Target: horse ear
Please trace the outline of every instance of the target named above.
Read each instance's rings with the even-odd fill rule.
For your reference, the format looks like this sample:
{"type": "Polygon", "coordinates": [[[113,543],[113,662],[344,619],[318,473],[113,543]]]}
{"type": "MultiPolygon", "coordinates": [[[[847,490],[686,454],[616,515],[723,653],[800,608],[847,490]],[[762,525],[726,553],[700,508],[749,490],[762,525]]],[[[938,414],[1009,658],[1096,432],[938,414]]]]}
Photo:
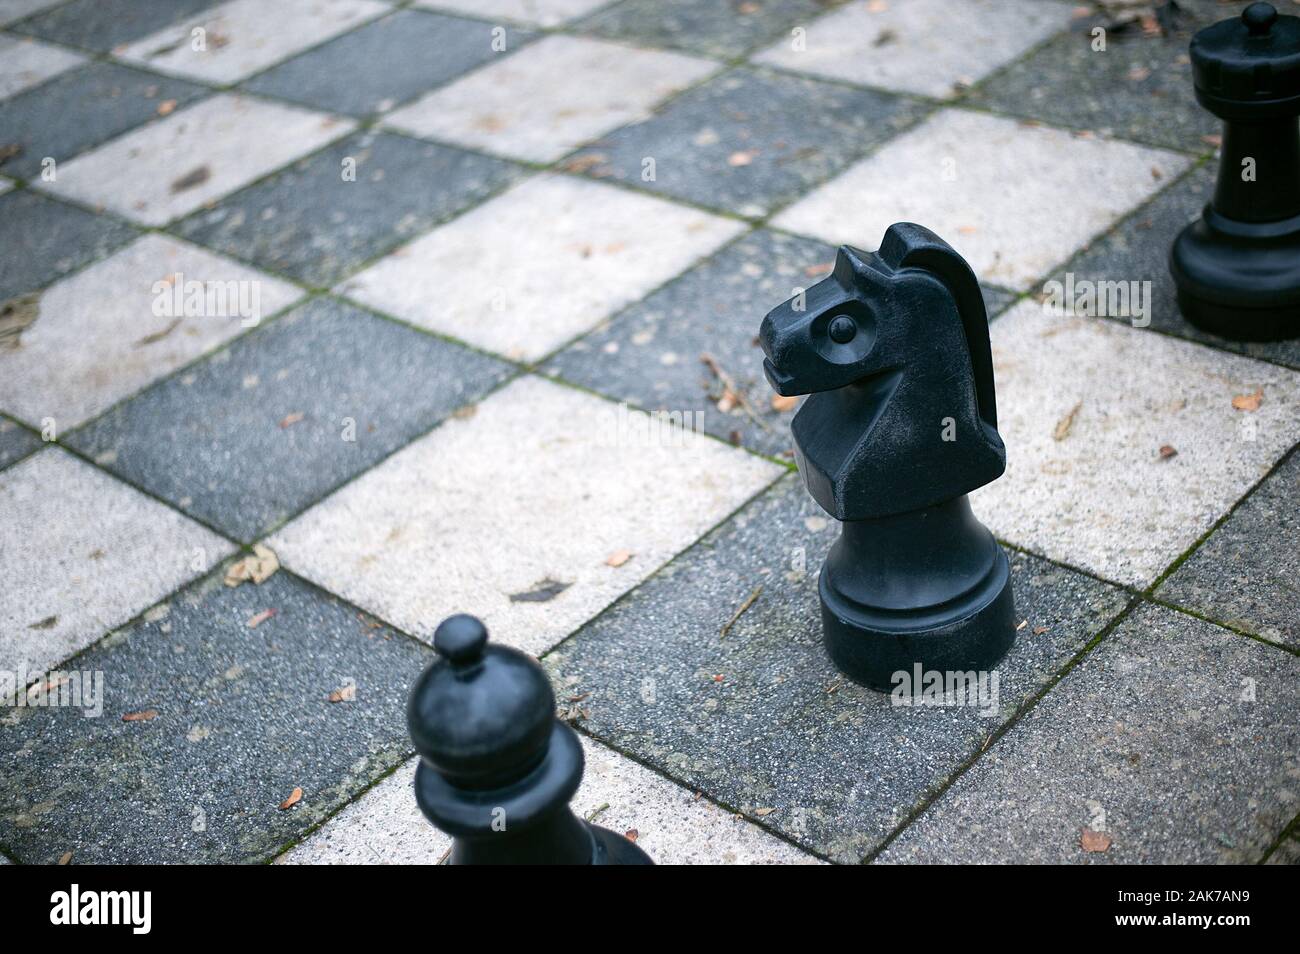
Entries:
{"type": "Polygon", "coordinates": [[[838,248],[831,278],[849,294],[865,298],[870,296],[872,290],[892,280],[892,276],[880,270],[876,255],[871,255],[851,246],[843,245],[838,248]]]}
{"type": "Polygon", "coordinates": [[[932,274],[942,282],[953,299],[963,328],[972,370],[980,418],[995,431],[997,427],[996,401],[987,314],[982,293],[975,275],[965,260],[950,246],[929,229],[913,223],[896,223],[887,230],[878,254],[880,259],[895,269],[919,268],[932,274]]]}

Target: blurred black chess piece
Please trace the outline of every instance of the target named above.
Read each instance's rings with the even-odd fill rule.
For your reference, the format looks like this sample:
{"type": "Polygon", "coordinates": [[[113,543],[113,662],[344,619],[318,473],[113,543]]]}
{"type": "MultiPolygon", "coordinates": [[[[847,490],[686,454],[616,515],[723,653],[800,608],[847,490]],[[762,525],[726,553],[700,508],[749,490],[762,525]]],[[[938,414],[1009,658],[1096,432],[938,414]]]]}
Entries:
{"type": "Polygon", "coordinates": [[[1225,123],[1216,193],[1199,220],[1187,227],[1174,243],[1169,260],[1181,310],[1189,322],[1215,334],[1235,340],[1272,340],[1300,337],[1300,122],[1300,17],[1279,15],[1271,4],[1260,2],[1247,7],[1241,17],[1222,21],[1198,32],[1190,44],[1196,99],[1225,123]]]}
{"type": "Polygon", "coordinates": [[[988,530],[973,516],[966,494],[1003,474],[1006,451],[997,429],[993,369],[985,307],[977,280],[966,262],[940,238],[921,226],[901,222],[890,227],[876,255],[841,246],[831,275],[766,315],[759,331],[767,379],[781,396],[810,394],[792,421],[798,467],[813,498],[844,526],[819,576],[824,639],[832,660],[850,679],[887,692],[895,674],[921,664],[928,672],[990,669],[1006,652],[1014,639],[1015,611],[1007,558],[988,530]]]}
{"type": "Polygon", "coordinates": [[[415,789],[418,807],[432,823],[455,838],[449,861],[453,864],[653,864],[649,857],[629,839],[575,817],[568,803],[581,784],[584,756],[575,732],[556,718],[553,692],[543,669],[527,655],[504,646],[489,646],[487,630],[479,619],[461,614],[445,619],[435,631],[434,644],[440,658],[428,667],[414,686],[408,705],[408,727],[421,760],[416,770],[415,789]]]}

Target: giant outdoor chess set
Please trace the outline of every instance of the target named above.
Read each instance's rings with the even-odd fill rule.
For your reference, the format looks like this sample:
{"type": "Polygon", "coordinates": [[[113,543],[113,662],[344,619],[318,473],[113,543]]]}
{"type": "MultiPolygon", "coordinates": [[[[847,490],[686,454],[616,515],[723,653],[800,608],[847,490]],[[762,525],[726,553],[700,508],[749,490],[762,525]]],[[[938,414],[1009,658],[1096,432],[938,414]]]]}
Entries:
{"type": "Polygon", "coordinates": [[[1235,2],[1065,4],[1033,0],[756,0],[746,3],[567,0],[281,0],[273,18],[256,0],[0,0],[0,673],[29,689],[0,712],[0,851],[11,861],[500,861],[492,809],[518,821],[574,801],[513,853],[530,858],[680,861],[1297,861],[1300,847],[1300,343],[1292,330],[1300,186],[1285,119],[1300,63],[1234,72],[1241,45],[1289,42],[1291,25],[1235,2]],[[970,696],[880,693],[902,659],[982,672],[970,696]],[[1269,198],[1216,174],[1220,145],[1226,171],[1250,161],[1269,198]],[[1196,30],[1232,17],[1237,31],[1188,54],[1196,30]]]}

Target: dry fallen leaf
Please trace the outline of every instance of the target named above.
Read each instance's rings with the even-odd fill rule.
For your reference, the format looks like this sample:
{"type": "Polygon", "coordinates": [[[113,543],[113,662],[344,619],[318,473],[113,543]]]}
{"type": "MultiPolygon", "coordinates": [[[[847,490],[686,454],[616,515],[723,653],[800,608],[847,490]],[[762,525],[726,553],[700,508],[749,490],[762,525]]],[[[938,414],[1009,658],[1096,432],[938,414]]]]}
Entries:
{"type": "Polygon", "coordinates": [[[1058,442],[1064,440],[1069,434],[1078,413],[1082,406],[1082,401],[1080,401],[1061,419],[1057,423],[1053,432],[1053,439],[1058,442]]]}
{"type": "Polygon", "coordinates": [[[637,829],[629,829],[625,832],[625,836],[629,841],[636,842],[639,837],[639,833],[637,829]]]}
{"type": "Polygon", "coordinates": [[[160,116],[166,116],[175,110],[178,102],[174,99],[170,99],[159,102],[156,113],[160,116]]]}
{"type": "Polygon", "coordinates": [[[248,580],[259,585],[280,569],[277,555],[268,547],[260,543],[253,546],[253,554],[233,563],[227,570],[224,579],[225,586],[234,587],[248,580]]]}
{"type": "Polygon", "coordinates": [[[328,700],[330,703],[355,702],[356,692],[355,684],[350,684],[334,690],[329,693],[328,700]]]}
{"type": "Polygon", "coordinates": [[[57,863],[58,865],[63,866],[69,865],[73,856],[73,851],[67,851],[60,856],[57,863]]]}
{"type": "Polygon", "coordinates": [[[277,610],[273,608],[269,608],[250,617],[246,622],[247,628],[255,628],[267,620],[273,617],[277,614],[277,610]]]}
{"type": "Polygon", "coordinates": [[[305,415],[301,412],[292,412],[279,421],[279,428],[285,429],[303,420],[305,415]]]}
{"type": "Polygon", "coordinates": [[[158,716],[158,711],[154,709],[141,710],[143,711],[124,713],[121,718],[123,722],[150,721],[158,716]]]}
{"type": "Polygon", "coordinates": [[[1038,626],[1034,627],[1032,631],[1033,635],[1041,635],[1048,632],[1048,627],[1044,626],[1038,626]]]}
{"type": "Polygon", "coordinates": [[[1240,395],[1234,396],[1231,403],[1235,409],[1253,412],[1259,409],[1262,402],[1263,393],[1261,389],[1257,389],[1254,393],[1247,395],[1240,395]]]}
{"type": "Polygon", "coordinates": [[[755,809],[754,814],[759,817],[766,817],[774,813],[776,809],[772,807],[763,807],[755,809]]]}
{"type": "Polygon", "coordinates": [[[795,396],[791,396],[773,395],[771,399],[771,406],[773,410],[784,413],[795,409],[799,403],[799,398],[795,396]]]}
{"type": "Polygon", "coordinates": [[[572,584],[555,580],[548,576],[534,585],[530,590],[508,595],[511,602],[528,602],[537,603],[548,602],[569,588],[572,584]]]}
{"type": "Polygon", "coordinates": [[[727,161],[729,166],[736,167],[749,166],[758,154],[758,150],[735,151],[729,156],[727,161]]]}
{"type": "Polygon", "coordinates": [[[585,155],[575,157],[562,164],[561,168],[571,173],[581,174],[607,162],[608,157],[600,153],[590,153],[585,155]]]}
{"type": "Polygon", "coordinates": [[[292,807],[300,801],[303,795],[303,791],[301,787],[295,787],[289,797],[279,804],[279,809],[286,810],[292,807]]]}
{"type": "Polygon", "coordinates": [[[170,189],[172,193],[178,193],[202,184],[210,178],[211,172],[208,166],[202,165],[181,176],[172,182],[170,189]]]}
{"type": "Polygon", "coordinates": [[[1107,833],[1095,831],[1086,827],[1081,831],[1081,847],[1085,852],[1094,853],[1101,853],[1107,851],[1112,842],[1111,836],[1107,833]]]}
{"type": "Polygon", "coordinates": [[[1028,619],[1023,619],[1016,627],[1016,631],[1018,632],[1023,629],[1028,625],[1028,619]]]}
{"type": "Polygon", "coordinates": [[[634,554],[631,550],[621,549],[611,554],[605,561],[606,565],[616,568],[620,567],[629,561],[634,554]]]}
{"type": "Polygon", "coordinates": [[[1177,455],[1178,451],[1172,446],[1167,444],[1161,446],[1159,449],[1159,455],[1161,459],[1168,459],[1177,455]]]}

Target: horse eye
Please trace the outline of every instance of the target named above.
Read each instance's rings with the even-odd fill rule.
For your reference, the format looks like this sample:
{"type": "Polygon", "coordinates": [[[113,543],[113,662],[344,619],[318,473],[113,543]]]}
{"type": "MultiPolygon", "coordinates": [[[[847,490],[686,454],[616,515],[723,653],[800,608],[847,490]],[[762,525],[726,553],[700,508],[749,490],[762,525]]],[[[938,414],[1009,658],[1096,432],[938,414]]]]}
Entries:
{"type": "Polygon", "coordinates": [[[846,315],[838,315],[831,320],[828,331],[831,340],[839,344],[849,343],[857,334],[857,324],[852,318],[846,315]]]}

